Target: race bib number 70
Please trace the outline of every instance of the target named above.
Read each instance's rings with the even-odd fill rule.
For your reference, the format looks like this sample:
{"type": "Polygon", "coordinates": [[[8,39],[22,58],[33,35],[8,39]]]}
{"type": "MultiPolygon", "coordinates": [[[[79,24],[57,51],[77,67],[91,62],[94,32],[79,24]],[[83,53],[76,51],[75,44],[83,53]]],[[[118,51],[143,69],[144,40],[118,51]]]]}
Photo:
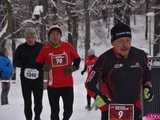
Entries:
{"type": "Polygon", "coordinates": [[[134,105],[132,104],[110,104],[109,107],[109,112],[108,110],[109,114],[108,113],[109,120],[134,120],[134,105]]]}

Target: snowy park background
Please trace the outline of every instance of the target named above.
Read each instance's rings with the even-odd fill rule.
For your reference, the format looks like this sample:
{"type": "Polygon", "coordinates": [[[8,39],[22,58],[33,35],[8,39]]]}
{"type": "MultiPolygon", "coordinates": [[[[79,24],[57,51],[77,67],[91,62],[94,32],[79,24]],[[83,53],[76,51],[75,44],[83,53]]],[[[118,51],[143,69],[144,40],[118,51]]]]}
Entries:
{"type": "MultiPolygon", "coordinates": [[[[98,110],[87,111],[85,108],[86,104],[86,91],[84,85],[85,80],[86,78],[86,74],[82,76],[81,75],[80,73],[84,66],[84,60],[83,62],[84,54],[84,48],[82,47],[84,43],[84,33],[82,32],[84,28],[81,25],[80,32],[80,39],[78,45],[78,51],[82,58],[82,61],[80,66],[80,70],[77,71],[73,74],[74,78],[74,111],[71,120],[100,120],[100,111],[98,110]]],[[[17,69],[16,80],[16,84],[12,83],[11,86],[9,96],[9,105],[3,105],[5,106],[0,105],[0,120],[25,120],[23,110],[23,101],[22,97],[21,90],[19,75],[19,69],[17,69]]],[[[92,22],[91,27],[91,47],[95,49],[96,55],[98,56],[111,47],[110,40],[110,38],[107,38],[107,30],[103,22],[104,21],[98,20],[100,21],[96,21],[92,22]]],[[[137,22],[136,26],[133,24],[133,20],[131,17],[131,26],[133,34],[132,40],[133,46],[143,49],[147,52],[149,52],[149,49],[148,40],[145,40],[144,33],[145,35],[145,16],[138,16],[140,15],[136,16],[137,22]]],[[[43,109],[41,117],[42,117],[42,120],[49,120],[50,116],[50,107],[48,101],[47,91],[45,90],[44,89],[43,104],[43,109]]],[[[62,119],[63,109],[61,109],[60,116],[62,119]]],[[[63,106],[62,102],[60,102],[60,104],[61,108],[64,107],[63,106]]],[[[65,36],[63,36],[63,39],[65,39],[65,36]]],[[[1,88],[0,91],[1,93],[1,88]]]]}

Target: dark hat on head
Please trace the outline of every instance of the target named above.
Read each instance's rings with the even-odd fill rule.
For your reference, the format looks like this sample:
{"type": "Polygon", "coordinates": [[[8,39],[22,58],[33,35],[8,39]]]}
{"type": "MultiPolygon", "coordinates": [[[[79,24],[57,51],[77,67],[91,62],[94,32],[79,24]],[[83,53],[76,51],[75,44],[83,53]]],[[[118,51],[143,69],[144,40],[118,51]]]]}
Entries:
{"type": "Polygon", "coordinates": [[[111,43],[117,39],[121,38],[122,37],[127,37],[131,38],[131,29],[128,25],[121,23],[119,23],[115,25],[111,30],[111,43]]]}

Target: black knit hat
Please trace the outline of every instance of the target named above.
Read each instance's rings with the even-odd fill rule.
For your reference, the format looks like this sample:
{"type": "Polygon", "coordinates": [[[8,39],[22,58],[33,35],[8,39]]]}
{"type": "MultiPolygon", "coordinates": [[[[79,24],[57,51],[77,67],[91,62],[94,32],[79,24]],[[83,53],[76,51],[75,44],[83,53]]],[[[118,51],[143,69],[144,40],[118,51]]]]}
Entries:
{"type": "Polygon", "coordinates": [[[117,39],[121,38],[122,37],[127,37],[131,38],[131,28],[129,26],[122,23],[119,23],[115,25],[111,30],[111,43],[117,39]]]}

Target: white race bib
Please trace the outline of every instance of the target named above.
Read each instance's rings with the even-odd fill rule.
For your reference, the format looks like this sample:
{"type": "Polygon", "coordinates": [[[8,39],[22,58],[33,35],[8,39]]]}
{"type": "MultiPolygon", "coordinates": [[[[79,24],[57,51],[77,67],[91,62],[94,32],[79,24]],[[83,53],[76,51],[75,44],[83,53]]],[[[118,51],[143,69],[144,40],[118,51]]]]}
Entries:
{"type": "Polygon", "coordinates": [[[24,71],[24,77],[28,79],[37,79],[39,76],[39,71],[36,69],[26,68],[24,71]]]}

